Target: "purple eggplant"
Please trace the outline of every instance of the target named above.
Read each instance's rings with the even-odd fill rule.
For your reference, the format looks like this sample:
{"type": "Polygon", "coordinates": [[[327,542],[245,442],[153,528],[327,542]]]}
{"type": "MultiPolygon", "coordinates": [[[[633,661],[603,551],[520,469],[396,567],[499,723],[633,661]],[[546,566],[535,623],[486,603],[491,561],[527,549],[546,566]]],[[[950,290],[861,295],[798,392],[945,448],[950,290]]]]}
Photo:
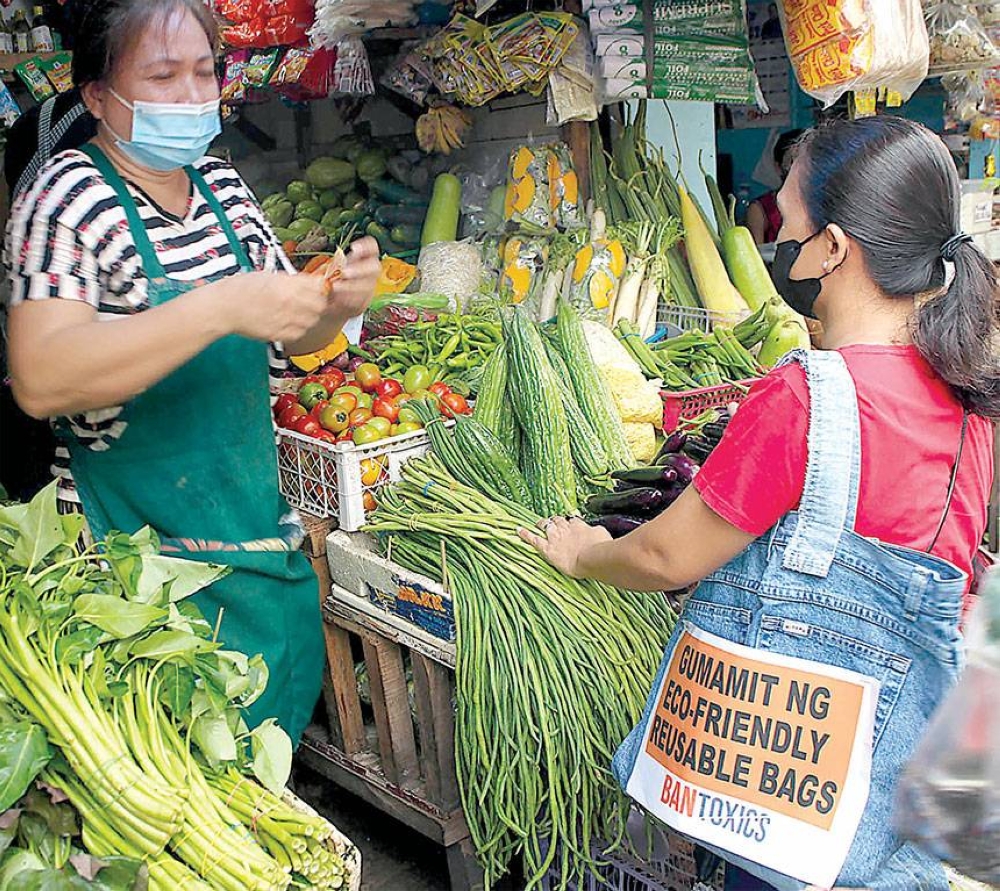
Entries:
{"type": "Polygon", "coordinates": [[[590,513],[603,515],[623,513],[649,517],[658,513],[672,501],[665,490],[653,487],[644,487],[618,492],[593,496],[588,499],[586,506],[590,513]]]}
{"type": "Polygon", "coordinates": [[[679,431],[675,431],[668,436],[659,451],[654,463],[658,461],[663,455],[681,452],[688,438],[686,433],[679,431]]]}
{"type": "Polygon", "coordinates": [[[680,482],[687,484],[691,482],[701,467],[685,454],[666,454],[659,458],[657,463],[662,466],[674,468],[676,475],[676,479],[680,482]]]}
{"type": "Polygon", "coordinates": [[[616,539],[624,536],[638,528],[643,524],[644,520],[622,514],[609,514],[590,519],[589,524],[593,526],[599,526],[605,529],[616,539]]]}
{"type": "Polygon", "coordinates": [[[616,471],[611,474],[612,478],[620,482],[628,484],[623,489],[641,486],[664,486],[674,482],[678,479],[678,471],[671,465],[653,465],[635,468],[627,470],[616,471]]]}

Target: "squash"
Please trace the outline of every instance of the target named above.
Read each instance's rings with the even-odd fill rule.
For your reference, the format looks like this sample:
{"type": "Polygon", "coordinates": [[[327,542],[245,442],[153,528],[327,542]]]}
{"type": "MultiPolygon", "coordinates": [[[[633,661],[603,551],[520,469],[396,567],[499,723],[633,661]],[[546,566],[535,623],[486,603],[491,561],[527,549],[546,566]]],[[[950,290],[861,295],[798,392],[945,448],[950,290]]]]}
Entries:
{"type": "Polygon", "coordinates": [[[375,290],[376,295],[405,292],[415,279],[418,273],[418,267],[401,260],[391,257],[384,257],[381,261],[381,269],[375,290]]]}
{"type": "Polygon", "coordinates": [[[320,350],[313,353],[289,357],[289,360],[296,368],[310,374],[348,349],[348,340],[344,334],[340,333],[329,345],[320,350]]]}

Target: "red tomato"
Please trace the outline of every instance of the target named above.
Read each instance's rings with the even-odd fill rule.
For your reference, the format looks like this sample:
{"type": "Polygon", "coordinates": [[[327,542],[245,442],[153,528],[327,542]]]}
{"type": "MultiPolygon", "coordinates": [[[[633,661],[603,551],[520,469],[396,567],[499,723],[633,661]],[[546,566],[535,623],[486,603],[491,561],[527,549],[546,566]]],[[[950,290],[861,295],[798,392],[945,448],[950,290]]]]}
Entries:
{"type": "Polygon", "coordinates": [[[297,432],[310,437],[315,437],[318,433],[322,432],[322,429],[317,421],[309,415],[298,420],[293,428],[297,432]]]}
{"type": "Polygon", "coordinates": [[[429,391],[442,398],[452,392],[451,388],[443,382],[437,382],[428,387],[429,391]]]}
{"type": "Polygon", "coordinates": [[[381,380],[381,373],[377,366],[372,363],[363,363],[354,370],[355,381],[365,393],[373,393],[381,380]]]}
{"type": "Polygon", "coordinates": [[[441,412],[447,417],[453,417],[456,415],[462,415],[469,414],[471,410],[465,398],[459,394],[454,393],[450,393],[441,398],[441,412]]]}
{"type": "Polygon", "coordinates": [[[351,412],[349,416],[350,427],[354,428],[365,424],[373,417],[373,413],[369,409],[358,408],[351,412]]]}
{"type": "Polygon", "coordinates": [[[282,411],[278,418],[278,425],[284,428],[294,428],[295,423],[300,419],[308,416],[308,411],[297,402],[282,411]]]}
{"type": "Polygon", "coordinates": [[[317,403],[309,413],[311,417],[318,421],[320,420],[320,415],[330,404],[328,400],[322,400],[317,403]]]}
{"type": "Polygon", "coordinates": [[[314,434],[314,438],[320,441],[330,444],[335,444],[337,440],[336,436],[331,432],[327,430],[321,429],[318,433],[314,434]]]}
{"type": "Polygon", "coordinates": [[[282,412],[290,406],[297,404],[297,398],[295,394],[285,393],[278,397],[273,406],[272,410],[275,416],[280,416],[282,412]]]}
{"type": "Polygon", "coordinates": [[[346,381],[346,377],[344,373],[338,369],[332,369],[319,375],[319,382],[323,384],[331,395],[337,390],[344,385],[346,381]]]}
{"type": "Polygon", "coordinates": [[[403,393],[403,388],[401,383],[395,379],[385,378],[378,383],[375,391],[378,396],[385,398],[394,398],[403,393]]]}
{"type": "Polygon", "coordinates": [[[379,397],[374,401],[373,410],[374,416],[385,418],[394,424],[397,422],[399,414],[399,406],[397,405],[388,398],[379,397]]]}

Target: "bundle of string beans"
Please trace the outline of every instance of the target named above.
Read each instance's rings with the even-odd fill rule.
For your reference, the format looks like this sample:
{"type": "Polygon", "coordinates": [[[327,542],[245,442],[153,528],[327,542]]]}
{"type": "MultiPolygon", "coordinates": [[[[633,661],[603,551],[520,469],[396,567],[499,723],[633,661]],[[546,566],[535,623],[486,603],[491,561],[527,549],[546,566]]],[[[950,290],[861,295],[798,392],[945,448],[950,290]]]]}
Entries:
{"type": "Polygon", "coordinates": [[[595,866],[595,844],[608,851],[622,844],[629,805],[609,770],[613,752],[638,719],[675,618],[663,596],[624,591],[594,581],[571,579],[552,567],[517,536],[518,528],[535,524],[540,518],[519,505],[489,497],[454,480],[434,456],[408,461],[400,482],[386,489],[368,527],[401,565],[446,582],[454,596],[457,631],[456,763],[463,806],[488,888],[506,872],[514,855],[523,854],[528,890],[535,887],[555,863],[564,889],[595,866]]]}

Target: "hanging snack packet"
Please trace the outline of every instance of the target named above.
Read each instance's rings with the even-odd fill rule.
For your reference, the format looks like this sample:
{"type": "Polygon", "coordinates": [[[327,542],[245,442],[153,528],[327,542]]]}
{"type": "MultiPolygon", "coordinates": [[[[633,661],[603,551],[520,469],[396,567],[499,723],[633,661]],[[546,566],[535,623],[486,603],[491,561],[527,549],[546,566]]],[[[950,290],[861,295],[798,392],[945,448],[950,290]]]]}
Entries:
{"type": "Polygon", "coordinates": [[[269,86],[277,87],[297,84],[311,61],[314,51],[309,48],[290,48],[286,52],[274,69],[268,81],[269,86]]]}
{"type": "Polygon", "coordinates": [[[223,104],[232,104],[242,102],[246,97],[246,70],[250,55],[250,50],[242,49],[228,53],[225,59],[220,98],[223,104]]]}
{"type": "Polygon", "coordinates": [[[270,49],[253,51],[245,68],[244,78],[247,87],[262,87],[268,84],[279,62],[280,52],[279,47],[270,49]]]}
{"type": "Polygon", "coordinates": [[[533,147],[525,145],[513,150],[509,160],[504,216],[510,228],[533,234],[544,234],[554,229],[554,219],[551,207],[548,178],[548,164],[550,152],[547,147],[533,147]]]}
{"type": "Polygon", "coordinates": [[[55,95],[55,90],[37,63],[36,59],[29,59],[14,66],[15,71],[27,87],[33,99],[40,102],[55,95]]]}
{"type": "Polygon", "coordinates": [[[48,59],[39,58],[36,62],[38,67],[46,76],[57,93],[65,93],[73,88],[71,62],[72,58],[69,53],[59,53],[48,59]]]}
{"type": "Polygon", "coordinates": [[[613,303],[626,263],[624,248],[619,240],[606,238],[606,219],[603,211],[597,210],[594,214],[590,241],[577,252],[574,260],[569,285],[569,301],[584,318],[607,324],[609,310],[613,303]]]}
{"type": "Polygon", "coordinates": [[[548,239],[512,235],[507,241],[503,250],[502,272],[500,278],[500,290],[509,294],[511,303],[523,304],[534,319],[537,314],[543,275],[548,255],[548,239]]]}
{"type": "Polygon", "coordinates": [[[578,178],[574,168],[571,154],[567,144],[557,143],[550,148],[548,163],[548,180],[550,200],[550,207],[557,228],[564,231],[586,227],[586,220],[580,199],[578,178]]]}
{"type": "Polygon", "coordinates": [[[4,83],[0,80],[0,122],[9,127],[20,117],[21,111],[14,98],[4,83]]]}

